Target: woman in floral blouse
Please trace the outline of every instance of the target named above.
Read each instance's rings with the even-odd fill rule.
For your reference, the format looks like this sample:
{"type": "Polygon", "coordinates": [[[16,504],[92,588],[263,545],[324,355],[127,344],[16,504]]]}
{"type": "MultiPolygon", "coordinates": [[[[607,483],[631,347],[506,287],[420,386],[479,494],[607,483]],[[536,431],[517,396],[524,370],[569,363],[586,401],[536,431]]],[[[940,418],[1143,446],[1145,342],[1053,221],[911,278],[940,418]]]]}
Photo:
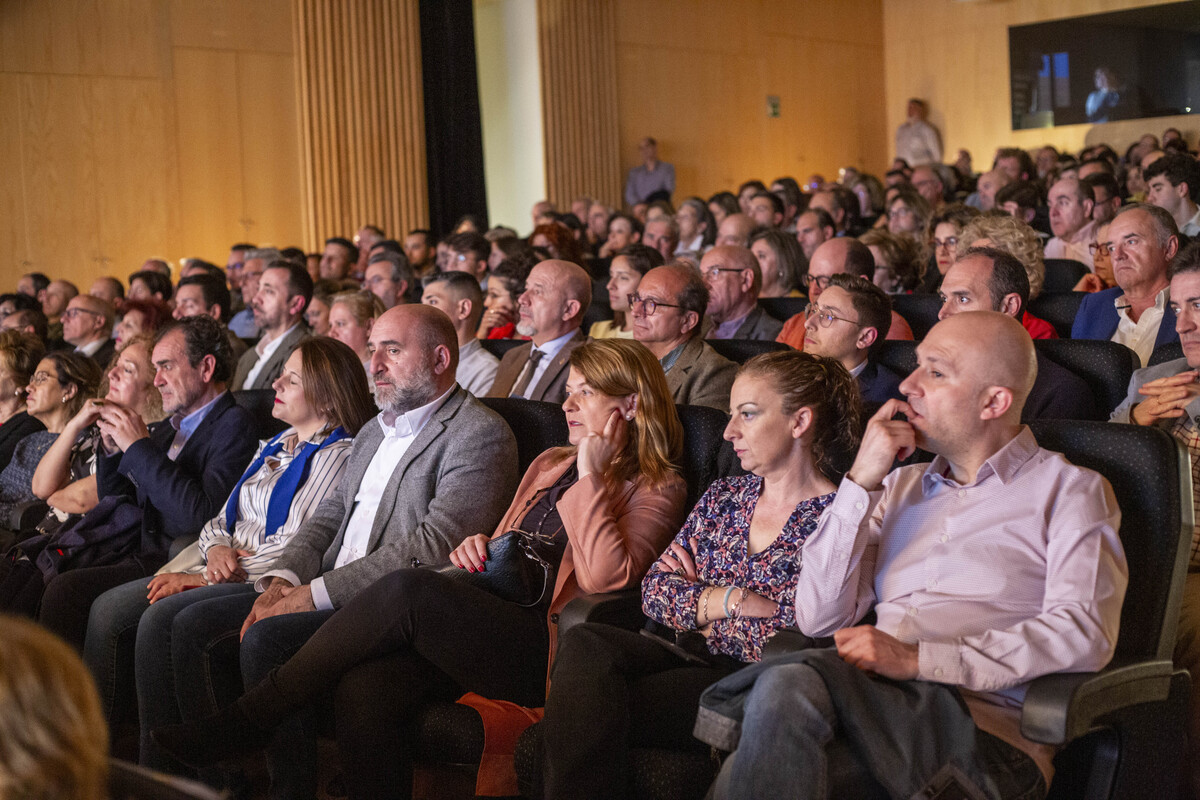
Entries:
{"type": "Polygon", "coordinates": [[[733,416],[724,433],[749,475],[715,481],[692,511],[682,529],[643,581],[643,609],[664,633],[656,638],[597,623],[576,625],[561,635],[542,724],[545,797],[595,798],[629,796],[629,748],[708,749],[691,735],[698,700],[705,687],[760,656],[763,645],[776,629],[792,624],[802,545],[833,498],[840,465],[848,464],[858,443],[860,400],[856,381],[838,362],[794,350],[757,356],[741,368],[730,395],[733,416]]]}

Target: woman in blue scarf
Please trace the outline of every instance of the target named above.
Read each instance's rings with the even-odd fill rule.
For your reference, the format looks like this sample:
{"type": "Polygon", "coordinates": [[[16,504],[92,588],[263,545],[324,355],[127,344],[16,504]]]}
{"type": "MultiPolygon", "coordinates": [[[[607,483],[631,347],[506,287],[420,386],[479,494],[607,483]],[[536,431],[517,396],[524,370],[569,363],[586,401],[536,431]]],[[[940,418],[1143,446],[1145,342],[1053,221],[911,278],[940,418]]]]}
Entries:
{"type": "MultiPolygon", "coordinates": [[[[180,613],[202,614],[204,601],[234,593],[255,592],[254,583],[266,572],[302,523],[336,488],[348,458],[353,437],[376,412],[359,358],[348,346],[324,336],[305,340],[291,355],[273,386],[276,394],[272,414],[291,427],[262,444],[221,512],[201,529],[197,546],[188,548],[151,578],[134,581],[110,590],[96,600],[90,614],[84,656],[97,680],[105,713],[113,724],[122,721],[122,711],[132,708],[135,678],[142,732],[178,719],[178,688],[211,686],[203,659],[181,659],[172,654],[171,631],[180,613]]],[[[141,763],[152,766],[167,766],[151,752],[148,736],[142,736],[141,763]]]]}

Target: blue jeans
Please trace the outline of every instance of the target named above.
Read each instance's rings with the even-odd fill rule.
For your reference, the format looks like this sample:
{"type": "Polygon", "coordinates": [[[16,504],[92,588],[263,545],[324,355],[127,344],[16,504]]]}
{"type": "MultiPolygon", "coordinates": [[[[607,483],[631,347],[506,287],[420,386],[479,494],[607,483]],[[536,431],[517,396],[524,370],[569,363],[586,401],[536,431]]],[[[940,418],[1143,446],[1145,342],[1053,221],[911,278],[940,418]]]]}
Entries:
{"type": "MultiPolygon", "coordinates": [[[[740,740],[735,753],[725,762],[710,795],[718,800],[729,798],[823,798],[848,796],[844,775],[830,773],[826,752],[836,736],[843,736],[847,724],[869,732],[856,747],[848,775],[853,783],[861,782],[855,772],[870,773],[887,786],[890,796],[908,797],[961,766],[960,778],[982,796],[1010,800],[1034,800],[1046,796],[1045,780],[1032,758],[997,738],[976,728],[971,763],[947,765],[948,743],[940,741],[936,720],[921,713],[928,705],[916,700],[913,705],[888,704],[867,720],[841,720],[826,680],[811,666],[801,663],[781,663],[761,672],[745,701],[740,740]]],[[[898,682],[876,679],[890,686],[921,692],[922,682],[898,682]]]]}

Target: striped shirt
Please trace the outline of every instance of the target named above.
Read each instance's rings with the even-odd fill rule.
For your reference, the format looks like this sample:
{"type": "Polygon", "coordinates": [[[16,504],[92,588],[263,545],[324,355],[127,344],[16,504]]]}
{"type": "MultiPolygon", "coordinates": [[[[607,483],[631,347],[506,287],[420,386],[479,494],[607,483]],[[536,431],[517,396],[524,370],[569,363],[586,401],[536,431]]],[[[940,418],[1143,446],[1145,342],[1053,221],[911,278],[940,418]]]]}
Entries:
{"type": "MultiPolygon", "coordinates": [[[[312,457],[308,478],[294,497],[285,522],[273,536],[265,537],[268,505],[272,491],[293,459],[296,447],[295,430],[289,429],[285,447],[274,457],[267,459],[259,470],[241,485],[238,501],[238,518],[234,534],[230,535],[226,524],[225,503],[221,507],[220,512],[203,527],[199,539],[199,549],[205,556],[211,547],[220,545],[253,552],[251,556],[241,558],[238,563],[247,572],[247,582],[253,583],[270,568],[296,530],[313,513],[320,502],[333,493],[347,463],[353,441],[349,438],[332,443],[312,457]]],[[[309,441],[320,443],[329,432],[323,432],[309,441]]],[[[193,573],[203,572],[206,567],[202,564],[187,570],[193,573]]],[[[264,440],[252,460],[256,460],[266,445],[264,440]]]]}

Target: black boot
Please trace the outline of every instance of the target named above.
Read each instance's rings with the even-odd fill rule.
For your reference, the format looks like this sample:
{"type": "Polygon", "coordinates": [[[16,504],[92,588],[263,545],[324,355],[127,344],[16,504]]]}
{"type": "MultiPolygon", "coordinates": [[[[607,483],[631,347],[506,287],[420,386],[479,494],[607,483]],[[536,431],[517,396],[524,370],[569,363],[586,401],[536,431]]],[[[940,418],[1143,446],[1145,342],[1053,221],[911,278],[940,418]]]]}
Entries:
{"type": "Polygon", "coordinates": [[[266,678],[231,705],[208,717],[195,722],[165,726],[151,731],[151,738],[157,745],[182,762],[197,768],[211,767],[222,762],[235,761],[246,755],[262,750],[269,744],[275,727],[297,708],[285,698],[275,684],[276,670],[272,671],[266,678]]]}

